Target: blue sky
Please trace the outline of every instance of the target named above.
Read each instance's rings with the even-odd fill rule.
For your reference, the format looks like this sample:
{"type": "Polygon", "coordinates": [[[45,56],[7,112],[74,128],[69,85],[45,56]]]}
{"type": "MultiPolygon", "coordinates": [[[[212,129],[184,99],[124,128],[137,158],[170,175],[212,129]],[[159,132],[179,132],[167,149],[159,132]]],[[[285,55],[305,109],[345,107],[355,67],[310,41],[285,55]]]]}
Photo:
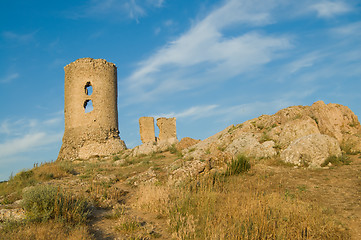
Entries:
{"type": "Polygon", "coordinates": [[[263,114],[272,114],[285,107],[296,105],[309,105],[318,100],[346,105],[360,117],[361,109],[361,1],[323,0],[306,0],[300,1],[278,0],[261,1],[255,0],[86,0],[82,1],[0,0],[0,180],[6,180],[10,174],[38,163],[56,159],[59,150],[64,129],[63,112],[64,84],[64,66],[82,57],[102,58],[116,64],[118,68],[118,103],[120,136],[130,148],[140,144],[138,120],[140,116],[154,116],[177,117],[178,138],[187,137],[203,139],[220,131],[232,124],[240,123],[263,114]]]}

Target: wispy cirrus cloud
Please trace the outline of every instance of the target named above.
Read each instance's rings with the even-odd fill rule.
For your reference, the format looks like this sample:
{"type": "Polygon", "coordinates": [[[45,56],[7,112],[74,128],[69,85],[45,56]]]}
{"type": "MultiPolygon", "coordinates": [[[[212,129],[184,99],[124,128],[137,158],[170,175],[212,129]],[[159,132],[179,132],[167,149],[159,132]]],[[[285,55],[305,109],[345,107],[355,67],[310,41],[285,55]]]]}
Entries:
{"type": "Polygon", "coordinates": [[[249,71],[268,63],[274,59],[281,50],[289,49],[292,45],[288,36],[273,36],[254,31],[244,32],[230,37],[223,33],[228,29],[239,25],[248,26],[260,26],[270,24],[274,21],[269,13],[273,6],[268,4],[258,5],[251,1],[244,1],[230,0],[220,7],[211,12],[205,17],[195,24],[185,33],[160,49],[148,58],[140,62],[135,70],[128,78],[125,84],[127,91],[138,97],[136,98],[130,97],[129,102],[137,102],[146,101],[161,94],[185,90],[221,79],[225,80],[249,71]]]}
{"type": "Polygon", "coordinates": [[[63,118],[57,114],[51,118],[43,120],[35,119],[20,119],[16,120],[10,119],[6,119],[0,122],[0,161],[6,160],[1,158],[17,155],[21,153],[35,151],[33,150],[45,146],[50,145],[57,141],[60,141],[63,133],[63,131],[54,131],[55,127],[57,129],[62,128],[63,118]]]}
{"type": "Polygon", "coordinates": [[[332,29],[331,28],[331,33],[337,36],[342,36],[340,37],[355,35],[361,35],[361,21],[357,21],[359,22],[355,22],[351,23],[341,26],[336,27],[332,29]]]}
{"type": "Polygon", "coordinates": [[[253,116],[259,114],[259,115],[267,113],[270,114],[285,107],[291,106],[292,102],[289,97],[284,96],[274,100],[268,101],[260,101],[250,102],[242,104],[236,105],[224,106],[215,104],[209,105],[201,105],[193,106],[187,109],[183,110],[179,112],[174,112],[158,114],[152,115],[156,118],[161,117],[174,117],[178,119],[187,119],[187,121],[192,120],[199,120],[199,119],[212,117],[213,121],[222,122],[237,121],[246,117],[253,116]]]}
{"type": "Polygon", "coordinates": [[[112,19],[122,17],[120,18],[125,18],[124,17],[136,20],[138,22],[140,18],[144,17],[150,9],[155,8],[159,8],[163,6],[165,0],[148,0],[144,1],[132,0],[124,0],[120,1],[116,0],[92,0],[86,4],[82,6],[76,11],[70,10],[66,15],[71,18],[77,19],[78,18],[108,18],[112,19]]]}
{"type": "Polygon", "coordinates": [[[316,11],[317,12],[317,16],[321,18],[329,18],[338,15],[346,13],[352,10],[350,9],[353,9],[344,2],[340,1],[322,1],[318,3],[316,3],[310,6],[310,10],[316,11]]]}
{"type": "Polygon", "coordinates": [[[181,118],[193,119],[195,120],[196,119],[208,117],[211,115],[214,115],[214,110],[215,110],[220,106],[218,105],[204,105],[200,106],[193,106],[187,109],[177,113],[175,112],[165,113],[159,114],[155,114],[154,117],[156,118],[160,117],[164,117],[169,118],[174,117],[178,119],[181,118]]]}
{"type": "Polygon", "coordinates": [[[2,31],[2,36],[5,40],[10,41],[12,41],[18,43],[25,44],[35,40],[35,36],[38,31],[34,31],[29,33],[18,33],[11,31],[4,31],[3,33],[2,31]]]}
{"type": "Polygon", "coordinates": [[[0,78],[0,83],[7,83],[11,82],[16,79],[20,77],[20,74],[18,73],[12,73],[10,74],[9,74],[5,76],[0,78]]]}
{"type": "Polygon", "coordinates": [[[47,133],[43,132],[35,132],[37,133],[27,134],[21,137],[15,138],[5,142],[1,143],[0,144],[0,159],[17,154],[35,150],[36,148],[51,144],[61,139],[61,134],[49,135],[47,133]]]}

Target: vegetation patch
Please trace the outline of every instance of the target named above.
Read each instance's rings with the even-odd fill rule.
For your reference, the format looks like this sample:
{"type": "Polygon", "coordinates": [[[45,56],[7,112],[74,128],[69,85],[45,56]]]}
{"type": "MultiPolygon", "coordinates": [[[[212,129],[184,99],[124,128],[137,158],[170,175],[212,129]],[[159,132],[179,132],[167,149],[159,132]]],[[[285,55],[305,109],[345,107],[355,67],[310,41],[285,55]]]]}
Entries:
{"type": "Polygon", "coordinates": [[[226,171],[226,175],[230,176],[231,175],[237,175],[248,171],[251,167],[250,163],[249,158],[243,155],[239,155],[229,163],[226,171]]]}
{"type": "Polygon", "coordinates": [[[191,182],[192,187],[183,187],[172,194],[169,208],[170,224],[174,236],[178,239],[348,239],[349,235],[347,231],[341,229],[338,224],[333,218],[322,212],[322,209],[285,195],[283,192],[277,193],[268,193],[260,190],[256,183],[246,184],[240,184],[242,181],[241,176],[225,177],[216,177],[208,178],[203,181],[191,182]]]}
{"type": "Polygon", "coordinates": [[[352,162],[351,161],[350,159],[347,155],[343,154],[339,156],[337,156],[333,155],[328,157],[321,165],[321,167],[324,167],[329,165],[330,162],[333,166],[348,165],[352,162]]]}
{"type": "Polygon", "coordinates": [[[84,199],[73,196],[63,191],[59,188],[52,186],[44,185],[40,185],[31,188],[24,192],[23,197],[23,206],[25,210],[27,220],[34,222],[45,222],[52,219],[59,222],[66,222],[71,223],[75,225],[85,223],[90,212],[87,202],[84,199]]]}

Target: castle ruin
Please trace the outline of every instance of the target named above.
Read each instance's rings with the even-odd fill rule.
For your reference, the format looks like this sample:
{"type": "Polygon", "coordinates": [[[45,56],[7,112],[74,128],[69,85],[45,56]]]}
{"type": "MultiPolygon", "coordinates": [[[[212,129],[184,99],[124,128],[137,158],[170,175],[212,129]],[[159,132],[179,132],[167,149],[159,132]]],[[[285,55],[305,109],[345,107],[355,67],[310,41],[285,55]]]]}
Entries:
{"type": "Polygon", "coordinates": [[[140,134],[142,143],[153,142],[167,141],[171,141],[177,139],[176,128],[176,118],[166,118],[162,117],[157,119],[157,125],[159,129],[159,138],[155,137],[154,121],[154,117],[141,117],[139,120],[140,134]]]}
{"type": "Polygon", "coordinates": [[[95,156],[104,156],[114,154],[126,149],[126,144],[119,138],[118,122],[117,99],[117,69],[115,65],[102,59],[83,58],[75,61],[64,67],[65,73],[65,102],[64,107],[65,125],[65,129],[62,146],[58,156],[58,160],[65,160],[86,159],[95,156]]]}
{"type": "Polygon", "coordinates": [[[139,120],[140,134],[142,143],[150,142],[154,142],[156,141],[154,123],[154,118],[152,117],[141,117],[139,120]]]}

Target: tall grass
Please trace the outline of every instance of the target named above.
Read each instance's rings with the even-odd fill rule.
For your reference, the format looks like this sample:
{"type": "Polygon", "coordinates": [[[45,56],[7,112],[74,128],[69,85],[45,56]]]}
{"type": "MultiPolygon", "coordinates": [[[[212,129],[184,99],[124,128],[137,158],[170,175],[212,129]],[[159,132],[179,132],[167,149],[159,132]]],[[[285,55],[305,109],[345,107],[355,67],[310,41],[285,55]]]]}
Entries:
{"type": "Polygon", "coordinates": [[[249,158],[243,155],[239,155],[234,159],[232,160],[230,164],[229,163],[226,171],[226,175],[237,175],[248,171],[251,167],[250,163],[249,158]]]}
{"type": "Polygon", "coordinates": [[[88,206],[86,201],[81,198],[77,198],[69,194],[64,192],[59,188],[52,186],[40,185],[27,190],[23,195],[23,206],[26,212],[26,216],[29,221],[36,222],[44,222],[48,221],[52,219],[59,222],[65,222],[73,224],[81,224],[86,222],[89,212],[88,206]]]}
{"type": "MultiPolygon", "coordinates": [[[[296,198],[288,198],[282,191],[270,192],[265,189],[263,182],[245,181],[247,176],[241,175],[229,176],[218,174],[191,181],[181,187],[157,186],[164,189],[158,199],[154,196],[142,198],[139,202],[146,210],[148,206],[160,212],[165,212],[169,219],[170,230],[176,239],[349,239],[349,233],[340,226],[331,215],[324,213],[320,207],[302,201],[296,198]],[[168,197],[164,196],[165,192],[168,192],[168,197]],[[148,204],[145,199],[149,199],[148,204]]],[[[148,192],[142,188],[142,193],[148,192]]]]}
{"type": "Polygon", "coordinates": [[[0,196],[4,197],[3,204],[10,204],[17,200],[21,198],[22,193],[22,189],[26,187],[33,186],[39,182],[43,182],[68,176],[75,173],[70,163],[64,162],[50,162],[48,163],[44,163],[40,165],[35,164],[33,169],[29,170],[23,170],[16,174],[17,175],[9,177],[9,181],[0,183],[0,196]]]}
{"type": "Polygon", "coordinates": [[[36,240],[49,240],[47,239],[56,240],[65,240],[63,239],[72,240],[90,240],[94,239],[87,226],[86,225],[70,226],[60,222],[48,221],[50,222],[33,223],[29,223],[25,224],[21,223],[9,222],[4,225],[0,232],[0,239],[13,240],[36,240]]]}

